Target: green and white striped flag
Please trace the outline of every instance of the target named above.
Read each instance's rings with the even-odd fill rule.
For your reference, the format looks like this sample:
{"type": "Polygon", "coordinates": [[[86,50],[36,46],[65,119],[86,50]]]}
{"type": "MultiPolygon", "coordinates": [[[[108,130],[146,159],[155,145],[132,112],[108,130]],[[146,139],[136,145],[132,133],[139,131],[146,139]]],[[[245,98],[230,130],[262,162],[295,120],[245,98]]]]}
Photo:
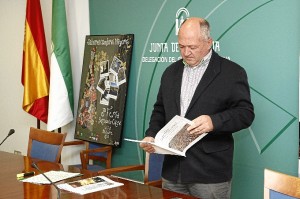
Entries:
{"type": "Polygon", "coordinates": [[[50,78],[49,105],[48,116],[47,130],[51,131],[61,127],[69,123],[73,120],[74,116],[74,108],[73,85],[72,74],[70,56],[70,52],[66,18],[65,0],[53,0],[52,7],[52,46],[51,44],[52,51],[51,55],[50,78]]]}

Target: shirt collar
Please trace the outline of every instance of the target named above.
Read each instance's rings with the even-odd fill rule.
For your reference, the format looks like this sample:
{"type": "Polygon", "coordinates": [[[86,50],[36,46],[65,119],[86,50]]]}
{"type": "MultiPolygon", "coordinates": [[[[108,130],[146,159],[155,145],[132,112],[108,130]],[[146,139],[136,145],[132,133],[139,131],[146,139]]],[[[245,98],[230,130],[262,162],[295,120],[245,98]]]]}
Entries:
{"type": "Polygon", "coordinates": [[[191,67],[183,60],[184,67],[195,68],[197,68],[203,65],[205,65],[209,62],[212,55],[212,50],[210,50],[208,54],[205,56],[204,57],[197,66],[191,67]]]}

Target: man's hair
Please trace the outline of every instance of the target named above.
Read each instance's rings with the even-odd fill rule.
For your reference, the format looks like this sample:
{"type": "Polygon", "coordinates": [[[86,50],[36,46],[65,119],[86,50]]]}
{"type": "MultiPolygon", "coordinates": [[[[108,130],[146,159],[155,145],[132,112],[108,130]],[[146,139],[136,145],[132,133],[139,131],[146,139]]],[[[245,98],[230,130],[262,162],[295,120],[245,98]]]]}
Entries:
{"type": "MultiPolygon", "coordinates": [[[[207,40],[211,38],[210,33],[210,25],[208,21],[204,19],[200,18],[199,19],[199,23],[201,35],[203,38],[203,39],[207,40]]],[[[181,25],[182,25],[190,18],[186,18],[181,25]]]]}
{"type": "Polygon", "coordinates": [[[205,40],[207,40],[211,38],[210,33],[210,25],[208,21],[204,19],[202,20],[200,20],[200,28],[201,34],[205,40]]]}

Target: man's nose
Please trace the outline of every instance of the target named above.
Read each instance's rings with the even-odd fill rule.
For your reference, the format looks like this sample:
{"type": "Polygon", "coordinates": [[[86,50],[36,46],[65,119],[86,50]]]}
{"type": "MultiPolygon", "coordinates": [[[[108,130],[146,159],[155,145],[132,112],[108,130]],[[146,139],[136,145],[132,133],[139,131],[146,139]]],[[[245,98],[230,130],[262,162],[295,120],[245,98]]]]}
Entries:
{"type": "Polygon", "coordinates": [[[185,48],[184,50],[184,54],[185,56],[189,55],[191,51],[190,50],[189,48],[185,48]]]}

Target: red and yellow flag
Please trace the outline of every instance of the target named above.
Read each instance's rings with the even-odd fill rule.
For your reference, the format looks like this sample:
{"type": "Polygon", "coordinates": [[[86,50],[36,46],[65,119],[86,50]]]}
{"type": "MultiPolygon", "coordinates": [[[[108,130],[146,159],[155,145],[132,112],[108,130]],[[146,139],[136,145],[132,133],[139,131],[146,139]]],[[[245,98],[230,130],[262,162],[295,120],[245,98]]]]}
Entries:
{"type": "Polygon", "coordinates": [[[40,0],[27,0],[24,41],[23,52],[22,78],[21,80],[24,87],[23,102],[23,109],[27,112],[43,122],[47,123],[48,112],[49,90],[49,84],[50,74],[48,57],[43,23],[42,13],[41,11],[40,0]]]}

